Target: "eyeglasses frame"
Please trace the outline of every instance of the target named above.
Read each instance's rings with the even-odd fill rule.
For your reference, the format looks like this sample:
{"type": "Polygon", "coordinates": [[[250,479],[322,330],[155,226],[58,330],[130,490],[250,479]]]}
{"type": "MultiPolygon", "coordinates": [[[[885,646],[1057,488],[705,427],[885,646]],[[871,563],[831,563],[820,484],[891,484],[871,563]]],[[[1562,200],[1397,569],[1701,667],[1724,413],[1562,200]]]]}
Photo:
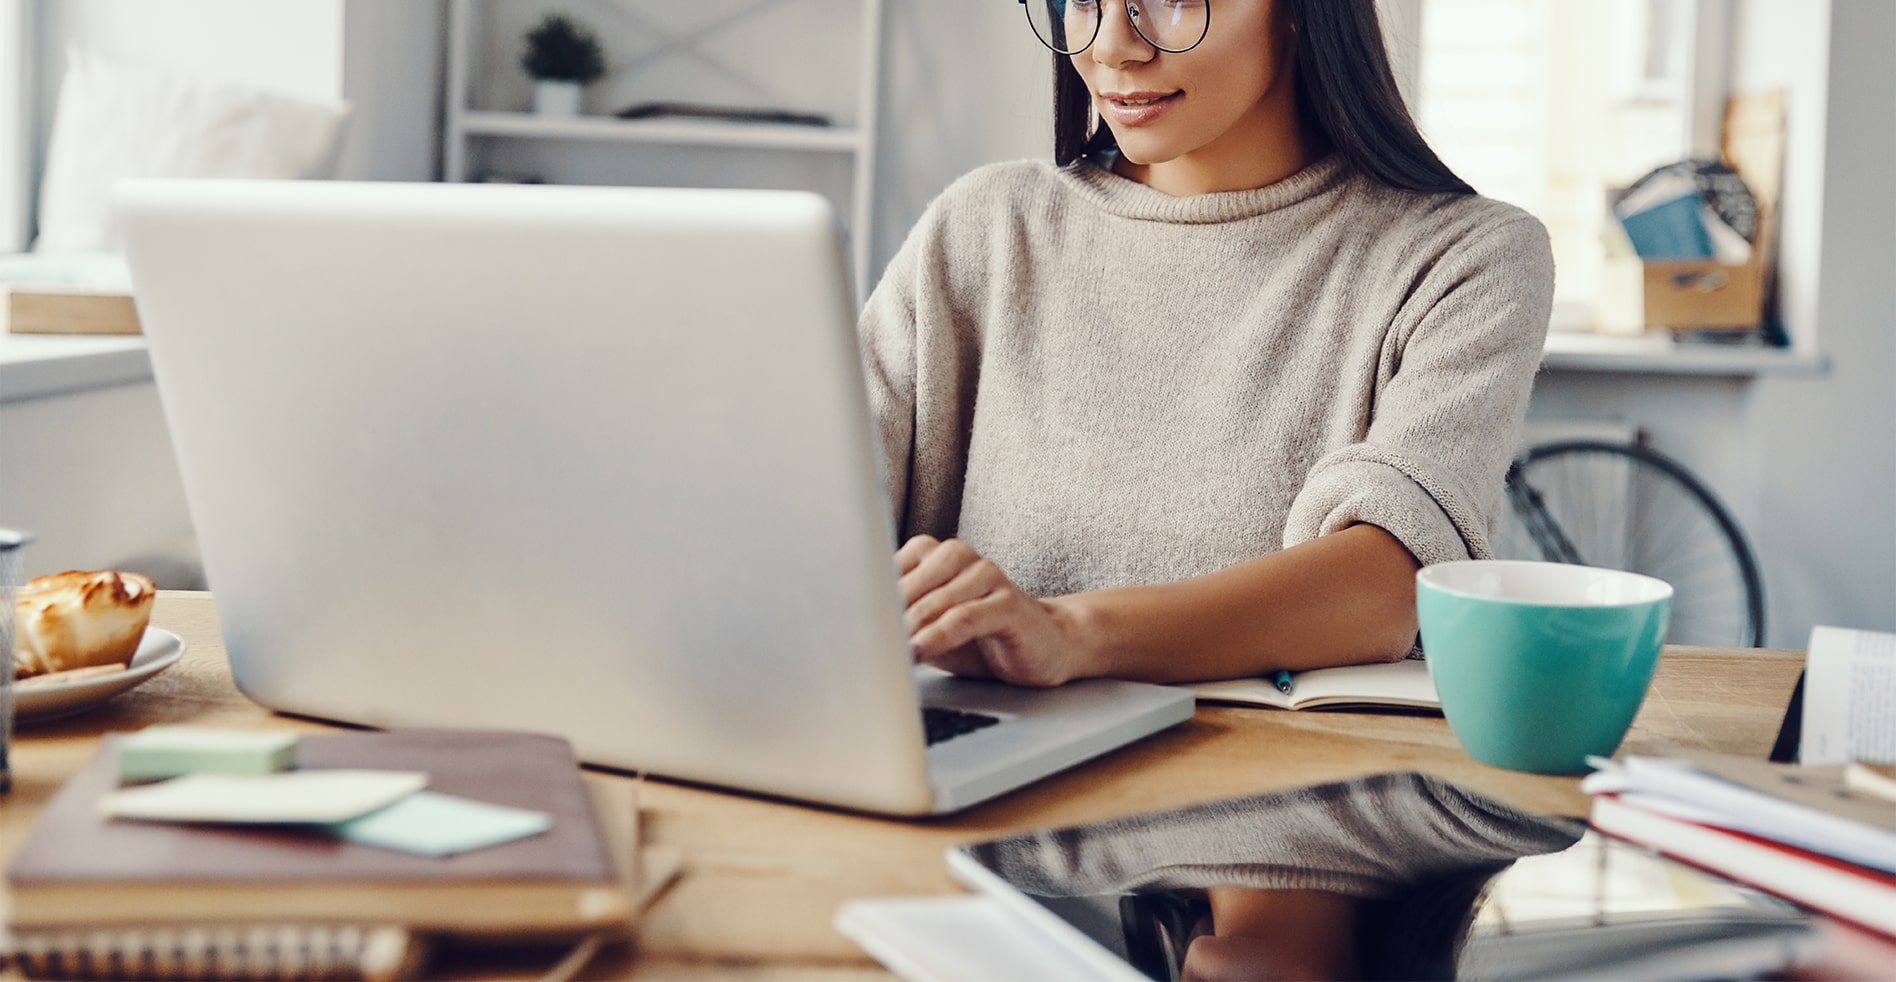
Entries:
{"type": "MultiPolygon", "coordinates": [[[[1177,54],[1189,51],[1201,44],[1209,32],[1211,0],[1201,0],[1206,6],[1204,30],[1193,43],[1182,48],[1168,48],[1155,42],[1145,34],[1132,10],[1135,3],[1142,3],[1146,0],[1120,0],[1120,5],[1135,33],[1150,46],[1160,52],[1177,54]]],[[[1084,52],[1095,43],[1106,16],[1102,14],[1095,22],[1091,37],[1079,48],[1068,52],[1057,48],[1040,36],[1040,32],[1034,27],[1029,4],[1046,0],[1017,0],[1029,22],[1035,38],[1045,47],[1056,54],[1071,57],[1084,52]]],[[[1103,5],[1109,0],[1096,0],[1103,5]]]]}

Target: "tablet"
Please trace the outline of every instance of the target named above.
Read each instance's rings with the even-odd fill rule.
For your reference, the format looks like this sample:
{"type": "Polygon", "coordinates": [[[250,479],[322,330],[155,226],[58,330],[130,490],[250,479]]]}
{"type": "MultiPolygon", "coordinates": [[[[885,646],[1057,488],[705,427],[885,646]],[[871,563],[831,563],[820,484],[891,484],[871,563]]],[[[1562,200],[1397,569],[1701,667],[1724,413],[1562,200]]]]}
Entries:
{"type": "Polygon", "coordinates": [[[1086,975],[1132,982],[1196,977],[1522,978],[1591,977],[1654,978],[1752,977],[1816,954],[1818,938],[1811,916],[1783,901],[1591,832],[1577,820],[1536,815],[1425,774],[1389,774],[1009,837],[951,849],[947,862],[958,879],[1007,908],[1086,966],[1086,975]]]}

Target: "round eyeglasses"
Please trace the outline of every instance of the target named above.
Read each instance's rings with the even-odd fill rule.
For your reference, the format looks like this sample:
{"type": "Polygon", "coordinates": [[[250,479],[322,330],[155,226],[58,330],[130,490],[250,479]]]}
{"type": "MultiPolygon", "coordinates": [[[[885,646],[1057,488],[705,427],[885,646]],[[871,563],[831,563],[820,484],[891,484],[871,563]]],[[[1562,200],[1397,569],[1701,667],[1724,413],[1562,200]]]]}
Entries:
{"type": "MultiPolygon", "coordinates": [[[[1137,34],[1155,49],[1170,53],[1184,52],[1198,45],[1207,34],[1210,0],[1122,0],[1126,15],[1137,34]]],[[[1076,55],[1088,48],[1096,38],[1102,22],[1102,7],[1110,0],[1019,0],[1037,37],[1044,45],[1058,54],[1076,55]]]]}

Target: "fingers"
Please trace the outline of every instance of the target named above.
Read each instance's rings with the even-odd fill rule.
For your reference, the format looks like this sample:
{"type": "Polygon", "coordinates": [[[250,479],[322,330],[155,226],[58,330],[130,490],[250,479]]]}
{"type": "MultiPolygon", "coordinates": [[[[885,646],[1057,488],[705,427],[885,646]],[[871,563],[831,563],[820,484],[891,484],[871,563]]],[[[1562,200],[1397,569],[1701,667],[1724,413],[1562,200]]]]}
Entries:
{"type": "Polygon", "coordinates": [[[900,585],[905,607],[913,607],[917,600],[950,582],[965,569],[983,561],[981,556],[971,547],[957,539],[938,541],[926,536],[918,536],[909,540],[897,553],[898,567],[901,571],[900,585]]]}
{"type": "Polygon", "coordinates": [[[962,541],[918,536],[905,543],[897,555],[911,648],[916,660],[962,676],[997,677],[1016,684],[1040,686],[1058,684],[1074,675],[1060,657],[1065,648],[1057,626],[1041,604],[1018,589],[1000,568],[962,541]]]}
{"type": "Polygon", "coordinates": [[[1013,591],[995,590],[972,600],[956,603],[926,626],[911,633],[911,646],[919,659],[933,664],[935,659],[966,646],[972,648],[977,640],[1017,626],[1014,610],[1017,606],[1017,595],[1013,591]]]}
{"type": "MultiPolygon", "coordinates": [[[[906,613],[907,626],[913,635],[959,607],[1000,592],[1015,592],[1014,587],[996,564],[975,555],[971,561],[957,568],[950,566],[953,571],[950,578],[908,602],[906,613]]],[[[916,574],[932,577],[934,572],[925,565],[916,574]]],[[[962,557],[952,557],[944,565],[964,562],[962,557]]]]}
{"type": "Polygon", "coordinates": [[[976,599],[992,591],[1005,577],[966,543],[952,539],[944,541],[920,534],[905,542],[896,555],[905,610],[905,621],[910,633],[915,658],[957,674],[983,676],[990,675],[979,648],[965,640],[959,644],[926,646],[916,643],[916,632],[927,627],[959,603],[976,599]]]}
{"type": "Polygon", "coordinates": [[[915,568],[922,559],[941,545],[941,541],[929,535],[917,535],[907,540],[896,552],[896,559],[899,574],[906,574],[915,568]]]}

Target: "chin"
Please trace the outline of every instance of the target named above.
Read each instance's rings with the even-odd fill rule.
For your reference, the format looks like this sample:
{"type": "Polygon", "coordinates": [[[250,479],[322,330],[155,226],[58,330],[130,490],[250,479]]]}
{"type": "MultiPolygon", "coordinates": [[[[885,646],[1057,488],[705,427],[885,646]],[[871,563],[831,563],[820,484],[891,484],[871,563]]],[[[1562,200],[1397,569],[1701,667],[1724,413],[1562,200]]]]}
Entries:
{"type": "Polygon", "coordinates": [[[1177,152],[1164,148],[1157,148],[1134,141],[1130,144],[1116,139],[1120,156],[1131,164],[1147,166],[1169,162],[1178,156],[1177,152]]]}

